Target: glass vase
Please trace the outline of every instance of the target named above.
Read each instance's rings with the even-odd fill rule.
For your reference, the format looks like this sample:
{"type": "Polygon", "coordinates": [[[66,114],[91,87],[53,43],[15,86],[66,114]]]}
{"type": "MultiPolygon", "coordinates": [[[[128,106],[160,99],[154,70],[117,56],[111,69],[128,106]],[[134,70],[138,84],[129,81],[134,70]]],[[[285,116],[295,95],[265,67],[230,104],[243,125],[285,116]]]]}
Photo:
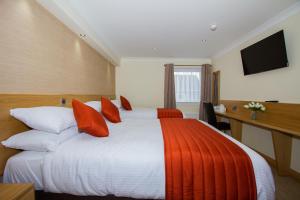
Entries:
{"type": "Polygon", "coordinates": [[[257,112],[255,111],[251,111],[251,118],[252,120],[256,120],[257,116],[257,112]]]}

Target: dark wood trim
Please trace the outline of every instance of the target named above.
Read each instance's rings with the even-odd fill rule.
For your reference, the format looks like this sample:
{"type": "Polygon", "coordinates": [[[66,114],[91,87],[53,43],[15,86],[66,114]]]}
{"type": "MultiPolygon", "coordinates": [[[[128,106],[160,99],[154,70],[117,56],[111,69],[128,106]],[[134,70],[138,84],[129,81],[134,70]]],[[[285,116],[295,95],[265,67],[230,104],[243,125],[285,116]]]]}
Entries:
{"type": "Polygon", "coordinates": [[[143,199],[138,199],[123,197],[117,197],[112,195],[104,196],[78,196],[69,194],[59,193],[52,193],[41,191],[36,191],[35,194],[36,198],[34,199],[39,200],[141,200],[143,199]]]}

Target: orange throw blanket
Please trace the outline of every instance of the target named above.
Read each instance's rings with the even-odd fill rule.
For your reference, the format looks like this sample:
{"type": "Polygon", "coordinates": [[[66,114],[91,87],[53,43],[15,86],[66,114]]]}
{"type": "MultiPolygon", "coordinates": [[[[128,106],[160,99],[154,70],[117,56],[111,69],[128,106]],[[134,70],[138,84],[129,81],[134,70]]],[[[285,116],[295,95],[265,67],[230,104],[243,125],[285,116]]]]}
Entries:
{"type": "Polygon", "coordinates": [[[192,119],[160,119],[164,139],[165,157],[166,183],[166,200],[211,200],[215,199],[242,200],[254,200],[257,198],[255,177],[251,160],[245,152],[237,145],[211,128],[196,120],[192,119]]]}
{"type": "Polygon", "coordinates": [[[183,114],[182,113],[179,109],[173,109],[161,108],[157,108],[157,117],[158,119],[165,118],[183,118],[183,114]]]}

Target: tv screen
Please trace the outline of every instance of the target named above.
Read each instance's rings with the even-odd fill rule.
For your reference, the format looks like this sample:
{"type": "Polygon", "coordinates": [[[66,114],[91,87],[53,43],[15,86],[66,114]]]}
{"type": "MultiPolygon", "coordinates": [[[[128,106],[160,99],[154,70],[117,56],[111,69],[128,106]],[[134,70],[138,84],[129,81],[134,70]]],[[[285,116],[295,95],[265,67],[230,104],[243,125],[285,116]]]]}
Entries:
{"type": "Polygon", "coordinates": [[[286,67],[288,66],[288,62],[285,43],[283,30],[282,30],[252,45],[242,50],[241,51],[242,62],[243,64],[244,75],[248,75],[257,73],[276,69],[286,67]]]}

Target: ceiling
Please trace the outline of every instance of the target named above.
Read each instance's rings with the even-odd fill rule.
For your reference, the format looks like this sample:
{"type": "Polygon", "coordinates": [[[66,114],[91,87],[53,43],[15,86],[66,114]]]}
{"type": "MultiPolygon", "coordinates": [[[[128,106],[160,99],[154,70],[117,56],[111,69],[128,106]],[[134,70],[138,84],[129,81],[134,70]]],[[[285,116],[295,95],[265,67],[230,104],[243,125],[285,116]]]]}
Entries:
{"type": "Polygon", "coordinates": [[[227,47],[235,41],[300,0],[66,0],[60,1],[62,7],[66,10],[72,11],[73,14],[86,24],[88,28],[94,33],[96,37],[104,41],[105,45],[120,57],[167,57],[190,58],[198,58],[211,57],[227,47]],[[214,32],[210,30],[210,24],[217,24],[218,28],[214,32]]]}

